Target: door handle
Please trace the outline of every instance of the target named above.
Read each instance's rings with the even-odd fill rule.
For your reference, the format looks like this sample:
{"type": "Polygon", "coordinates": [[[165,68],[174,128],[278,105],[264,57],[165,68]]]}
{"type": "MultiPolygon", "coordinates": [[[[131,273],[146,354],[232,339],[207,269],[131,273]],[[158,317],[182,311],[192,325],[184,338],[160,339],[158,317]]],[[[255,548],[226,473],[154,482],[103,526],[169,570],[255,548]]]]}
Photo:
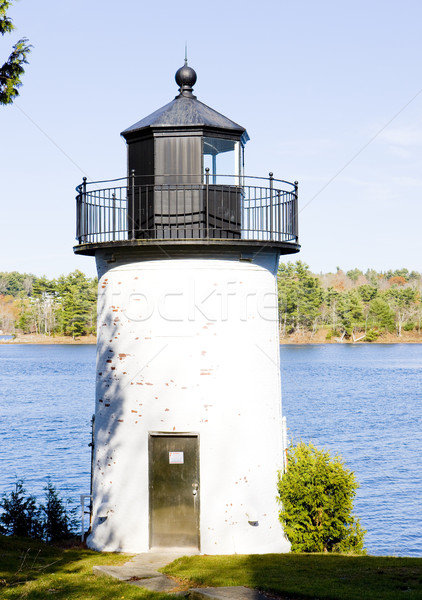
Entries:
{"type": "Polygon", "coordinates": [[[196,496],[198,492],[199,486],[199,484],[197,483],[192,483],[193,492],[192,490],[193,497],[194,496],[196,496]]]}

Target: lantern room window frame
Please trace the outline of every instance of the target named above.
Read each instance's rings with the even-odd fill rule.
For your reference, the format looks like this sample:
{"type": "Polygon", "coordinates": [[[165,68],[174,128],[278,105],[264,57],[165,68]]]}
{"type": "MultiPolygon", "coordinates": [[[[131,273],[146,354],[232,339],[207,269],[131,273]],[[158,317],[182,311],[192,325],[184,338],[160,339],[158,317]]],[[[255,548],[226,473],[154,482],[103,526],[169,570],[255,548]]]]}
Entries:
{"type": "Polygon", "coordinates": [[[210,183],[214,185],[219,184],[234,185],[238,186],[242,184],[244,172],[244,144],[239,140],[222,136],[210,135],[202,135],[202,170],[204,174],[207,168],[209,169],[210,183]]]}

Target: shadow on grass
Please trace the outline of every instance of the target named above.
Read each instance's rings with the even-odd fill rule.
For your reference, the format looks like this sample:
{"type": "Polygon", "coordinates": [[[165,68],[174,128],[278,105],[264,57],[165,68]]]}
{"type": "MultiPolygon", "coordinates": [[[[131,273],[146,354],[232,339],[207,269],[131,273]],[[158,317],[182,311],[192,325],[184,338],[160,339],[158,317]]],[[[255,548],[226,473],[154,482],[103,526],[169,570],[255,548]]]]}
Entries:
{"type": "Polygon", "coordinates": [[[0,536],[0,600],[16,600],[24,598],[28,600],[45,600],[50,597],[59,600],[107,600],[141,598],[148,600],[162,600],[172,598],[167,594],[151,592],[108,577],[96,577],[93,573],[93,566],[104,564],[110,565],[125,563],[128,559],[128,555],[100,554],[79,546],[66,549],[23,538],[0,536]]]}

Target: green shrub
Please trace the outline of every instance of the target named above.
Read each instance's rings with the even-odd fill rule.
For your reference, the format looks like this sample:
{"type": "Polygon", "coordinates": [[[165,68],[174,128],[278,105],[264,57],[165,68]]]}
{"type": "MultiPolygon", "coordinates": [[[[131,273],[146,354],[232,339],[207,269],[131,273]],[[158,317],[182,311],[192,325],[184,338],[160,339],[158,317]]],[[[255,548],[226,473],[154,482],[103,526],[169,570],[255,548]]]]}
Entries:
{"type": "Polygon", "coordinates": [[[332,328],[328,330],[326,334],[326,338],[324,339],[328,340],[332,339],[334,337],[340,337],[341,335],[341,333],[337,330],[332,328]]]}
{"type": "Polygon", "coordinates": [[[73,521],[72,514],[67,511],[63,500],[51,482],[49,480],[45,488],[45,504],[41,505],[41,509],[43,514],[43,539],[47,542],[54,542],[68,538],[73,535],[73,521]]]}
{"type": "Polygon", "coordinates": [[[366,333],[365,337],[363,341],[367,342],[371,342],[376,340],[379,337],[380,333],[380,332],[375,329],[369,329],[366,333]]]}
{"type": "Polygon", "coordinates": [[[72,537],[76,524],[76,520],[73,511],[67,509],[62,498],[49,479],[45,488],[45,503],[38,506],[34,496],[26,496],[26,491],[23,484],[23,480],[17,480],[12,491],[8,494],[4,493],[0,502],[0,508],[4,510],[0,515],[0,533],[11,535],[40,539],[47,542],[53,542],[72,537]]]}
{"type": "Polygon", "coordinates": [[[415,328],[416,324],[412,322],[408,322],[403,326],[403,330],[406,331],[413,331],[415,328]]]}
{"type": "Polygon", "coordinates": [[[364,532],[359,522],[351,512],[353,508],[353,500],[358,486],[353,473],[346,468],[339,456],[332,458],[328,452],[315,448],[311,443],[307,445],[302,442],[288,449],[288,471],[283,474],[279,473],[278,489],[280,502],[282,506],[279,516],[286,535],[291,543],[293,552],[338,552],[364,554],[364,532]]]}
{"type": "Polygon", "coordinates": [[[3,532],[7,535],[13,535],[34,538],[42,538],[42,529],[41,510],[36,504],[36,498],[33,496],[26,497],[26,491],[23,486],[23,480],[16,480],[14,488],[9,495],[4,493],[0,502],[0,507],[4,510],[0,516],[0,524],[3,532]]]}

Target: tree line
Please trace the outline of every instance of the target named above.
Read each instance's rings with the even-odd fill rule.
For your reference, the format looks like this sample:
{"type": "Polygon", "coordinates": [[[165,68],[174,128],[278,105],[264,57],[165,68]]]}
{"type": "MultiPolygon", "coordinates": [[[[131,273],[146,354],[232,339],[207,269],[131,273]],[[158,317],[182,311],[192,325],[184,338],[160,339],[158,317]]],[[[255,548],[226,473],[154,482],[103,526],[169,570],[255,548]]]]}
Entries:
{"type": "MultiPolygon", "coordinates": [[[[305,263],[297,261],[281,263],[278,272],[278,285],[280,332],[282,337],[294,334],[314,334],[321,329],[325,329],[327,338],[373,341],[386,332],[395,333],[400,337],[403,331],[413,331],[420,334],[422,317],[422,273],[402,269],[378,272],[370,268],[364,273],[357,268],[346,272],[338,267],[334,273],[314,275],[305,263]]],[[[97,278],[88,278],[82,271],[77,271],[52,279],[19,272],[0,273],[0,330],[4,333],[29,333],[78,337],[96,333],[97,278]]]]}
{"type": "Polygon", "coordinates": [[[402,269],[378,272],[370,268],[364,273],[357,268],[346,272],[337,267],[336,272],[317,275],[311,273],[308,266],[300,261],[280,265],[278,272],[279,311],[281,335],[285,336],[294,333],[315,333],[320,329],[325,329],[327,339],[333,338],[369,341],[373,341],[386,332],[395,333],[400,337],[403,331],[414,331],[420,334],[422,317],[421,294],[422,290],[422,276],[419,272],[402,269]]]}
{"type": "Polygon", "coordinates": [[[96,333],[97,278],[88,278],[82,271],[77,270],[67,275],[63,275],[55,279],[49,279],[19,272],[0,273],[0,329],[5,333],[13,334],[17,332],[51,335],[60,335],[76,337],[96,333]]]}

